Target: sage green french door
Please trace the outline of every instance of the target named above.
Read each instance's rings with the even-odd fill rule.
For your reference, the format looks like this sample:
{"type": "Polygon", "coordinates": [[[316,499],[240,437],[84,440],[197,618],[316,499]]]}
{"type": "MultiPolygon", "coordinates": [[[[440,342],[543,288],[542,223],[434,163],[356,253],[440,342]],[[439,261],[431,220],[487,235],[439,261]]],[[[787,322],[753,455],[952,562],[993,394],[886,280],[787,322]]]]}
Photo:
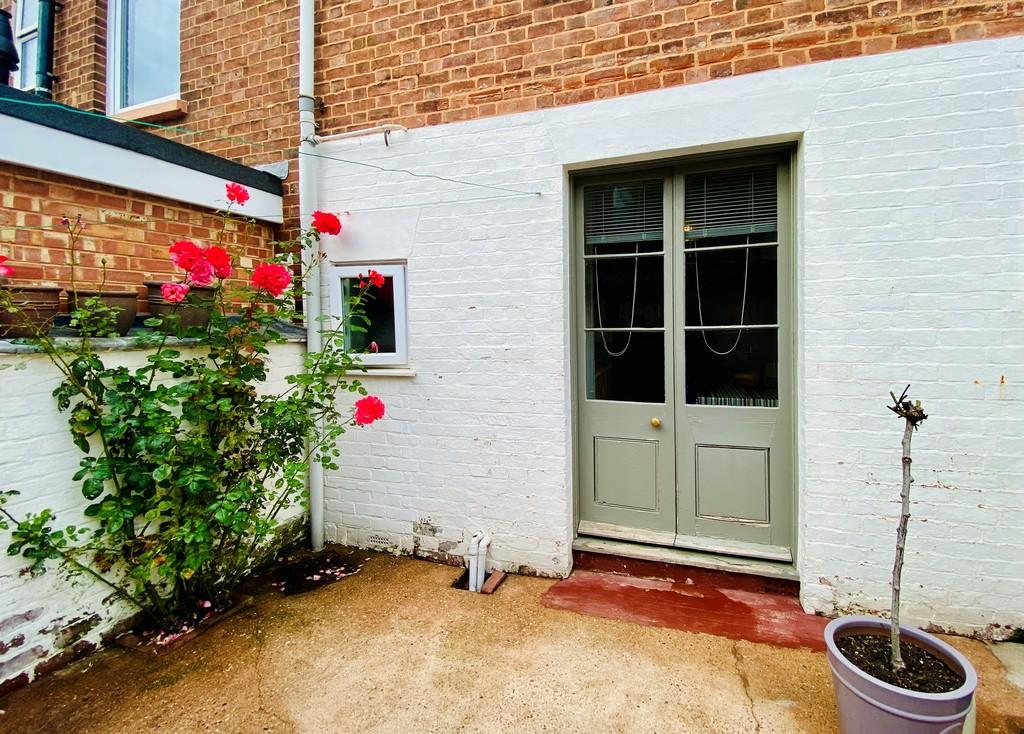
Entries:
{"type": "Polygon", "coordinates": [[[785,561],[791,560],[793,533],[790,188],[788,162],[778,156],[714,162],[578,181],[575,193],[578,389],[579,533],[785,561]]]}
{"type": "Polygon", "coordinates": [[[577,241],[577,292],[582,295],[577,322],[581,363],[579,431],[582,532],[657,543],[674,542],[676,524],[675,451],[672,413],[674,381],[672,269],[672,173],[668,170],[635,176],[598,179],[576,188],[575,205],[577,241]]]}

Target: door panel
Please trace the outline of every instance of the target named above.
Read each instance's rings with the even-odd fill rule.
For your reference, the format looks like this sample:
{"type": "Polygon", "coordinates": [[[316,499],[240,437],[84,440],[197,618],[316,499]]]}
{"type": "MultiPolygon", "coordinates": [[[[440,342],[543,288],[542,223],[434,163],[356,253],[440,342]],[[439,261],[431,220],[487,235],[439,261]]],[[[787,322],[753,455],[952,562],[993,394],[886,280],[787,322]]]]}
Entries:
{"type": "Polygon", "coordinates": [[[666,173],[647,173],[642,176],[595,179],[576,187],[576,244],[579,348],[583,369],[578,388],[579,416],[580,519],[590,533],[620,537],[621,529],[648,531],[660,542],[672,542],[675,530],[675,452],[671,405],[674,391],[671,340],[672,299],[670,258],[664,248],[671,217],[671,176],[666,173]]]}
{"type": "Polygon", "coordinates": [[[677,546],[791,560],[792,530],[790,312],[789,183],[787,166],[781,160],[698,166],[677,171],[675,212],[682,222],[676,233],[675,281],[682,286],[676,301],[674,346],[677,369],[675,404],[677,433],[677,546]]]}
{"type": "Polygon", "coordinates": [[[769,481],[769,449],[761,448],[696,444],[696,472],[697,516],[704,519],[728,521],[769,522],[769,501],[768,497],[769,481]]]}
{"type": "MultiPolygon", "coordinates": [[[[676,545],[682,547],[694,546],[693,539],[703,537],[789,547],[788,541],[772,531],[786,523],[784,502],[779,503],[779,485],[787,486],[775,459],[788,448],[779,445],[777,409],[700,406],[684,407],[681,411],[687,418],[679,428],[678,477],[678,519],[676,545]],[[767,518],[763,520],[726,513],[717,516],[699,511],[699,503],[719,507],[729,502],[729,498],[743,496],[751,481],[747,473],[737,472],[734,478],[741,486],[717,487],[712,483],[701,487],[699,458],[707,460],[706,450],[698,447],[732,447],[751,452],[763,452],[767,474],[764,491],[768,493],[767,518]],[[717,492],[725,496],[719,499],[714,497],[717,492]]],[[[719,473],[716,479],[720,481],[725,478],[719,473]]]]}
{"type": "Polygon", "coordinates": [[[659,510],[658,483],[658,458],[659,442],[655,440],[629,440],[595,437],[595,502],[603,506],[655,512],[659,510]]]}

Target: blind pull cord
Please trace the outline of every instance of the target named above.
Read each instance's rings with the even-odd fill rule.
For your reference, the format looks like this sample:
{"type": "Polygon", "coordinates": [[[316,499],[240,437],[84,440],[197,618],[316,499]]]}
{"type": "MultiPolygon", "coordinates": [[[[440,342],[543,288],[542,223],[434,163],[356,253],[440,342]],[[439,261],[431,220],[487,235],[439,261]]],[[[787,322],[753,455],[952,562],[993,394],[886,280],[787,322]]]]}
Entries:
{"type": "MultiPolygon", "coordinates": [[[[706,329],[701,330],[702,339],[707,349],[717,356],[727,356],[736,350],[742,338],[745,315],[745,306],[747,297],[750,247],[745,249],[745,258],[741,307],[738,331],[735,341],[729,349],[722,351],[715,349],[709,342],[706,329]]],[[[699,253],[694,250],[695,281],[697,296],[699,323],[701,327],[705,326],[703,316],[699,269],[699,253]]],[[[705,176],[703,202],[704,209],[703,216],[705,227],[707,226],[707,176],[705,176]]],[[[753,203],[754,173],[750,174],[750,221],[753,222],[753,203]]],[[[750,243],[750,233],[746,237],[748,246],[750,243]]]]}
{"type": "Polygon", "coordinates": [[[595,292],[597,304],[598,325],[602,343],[604,349],[609,356],[616,358],[625,354],[631,343],[635,318],[638,275],[639,251],[639,244],[635,244],[635,250],[637,255],[634,259],[634,269],[632,299],[628,337],[626,343],[622,349],[616,352],[609,348],[603,322],[599,281],[599,270],[600,260],[594,260],[594,272],[595,292]]]}

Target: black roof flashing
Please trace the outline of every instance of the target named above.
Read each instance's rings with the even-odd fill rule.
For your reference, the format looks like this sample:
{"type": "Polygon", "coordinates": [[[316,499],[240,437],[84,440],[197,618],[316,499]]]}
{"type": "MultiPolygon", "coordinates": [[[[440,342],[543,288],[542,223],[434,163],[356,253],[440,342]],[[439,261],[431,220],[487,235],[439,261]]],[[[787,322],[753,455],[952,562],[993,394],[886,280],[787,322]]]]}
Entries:
{"type": "Polygon", "coordinates": [[[278,196],[283,194],[283,182],[273,175],[156,135],[108,118],[84,114],[75,109],[11,87],[0,85],[0,114],[59,130],[231,181],[278,196]]]}

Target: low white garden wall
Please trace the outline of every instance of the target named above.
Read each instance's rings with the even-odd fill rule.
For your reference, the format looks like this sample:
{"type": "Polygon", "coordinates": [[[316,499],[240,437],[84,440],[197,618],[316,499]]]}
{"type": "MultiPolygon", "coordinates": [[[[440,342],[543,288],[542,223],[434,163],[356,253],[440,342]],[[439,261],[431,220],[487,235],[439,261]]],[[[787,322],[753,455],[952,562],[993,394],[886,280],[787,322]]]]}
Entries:
{"type": "MultiPolygon", "coordinates": [[[[84,454],[70,440],[65,415],[58,413],[51,391],[59,384],[61,375],[43,354],[11,354],[0,340],[0,470],[0,490],[18,490],[21,494],[8,503],[8,508],[16,517],[50,507],[58,515],[54,528],[81,523],[81,511],[87,504],[78,485],[71,480],[84,454]]],[[[110,590],[100,584],[80,578],[69,580],[54,572],[33,578],[22,572],[24,561],[6,554],[10,534],[0,530],[0,692],[16,686],[49,669],[58,667],[98,645],[123,620],[138,611],[110,597],[110,590]]],[[[304,344],[290,343],[271,346],[271,377],[266,386],[267,393],[285,389],[284,376],[301,370],[304,344]]],[[[108,366],[117,364],[132,368],[144,365],[148,350],[102,351],[101,356],[108,366]]]]}

